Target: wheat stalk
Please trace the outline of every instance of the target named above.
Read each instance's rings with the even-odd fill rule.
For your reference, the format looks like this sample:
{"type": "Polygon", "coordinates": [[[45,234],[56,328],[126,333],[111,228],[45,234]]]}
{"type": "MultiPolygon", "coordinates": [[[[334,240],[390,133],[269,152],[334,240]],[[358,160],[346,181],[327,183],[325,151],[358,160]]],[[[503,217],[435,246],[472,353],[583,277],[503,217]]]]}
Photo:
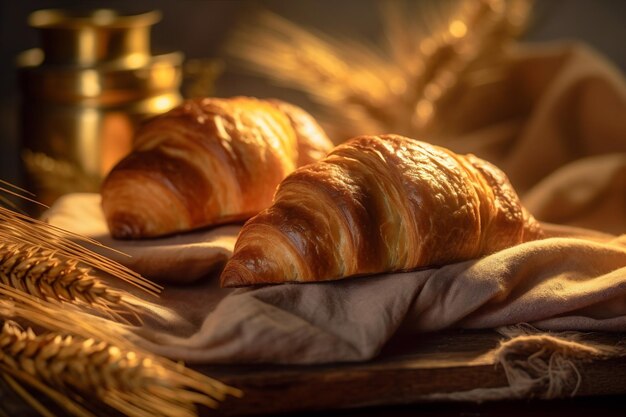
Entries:
{"type": "Polygon", "coordinates": [[[453,2],[420,2],[417,8],[409,11],[404,1],[381,1],[387,47],[379,47],[331,38],[300,27],[270,12],[260,13],[256,19],[241,26],[231,38],[226,51],[236,64],[248,72],[266,77],[281,85],[301,90],[320,106],[322,122],[336,142],[361,134],[397,133],[415,137],[437,133],[451,126],[446,111],[462,91],[488,79],[494,82],[502,73],[501,50],[520,33],[528,19],[531,0],[461,0],[453,2]]]}
{"type": "Polygon", "coordinates": [[[122,321],[126,321],[120,312],[127,314],[140,321],[137,311],[137,307],[140,302],[128,293],[113,289],[102,281],[95,277],[91,269],[80,267],[78,261],[58,256],[55,252],[25,243],[13,243],[0,241],[0,282],[27,293],[46,300],[74,303],[87,306],[109,317],[122,321]]]}
{"type": "Polygon", "coordinates": [[[53,332],[37,335],[29,328],[25,331],[12,322],[5,322],[0,335],[0,364],[9,373],[17,378],[25,374],[40,381],[60,391],[94,394],[106,404],[130,416],[193,416],[196,412],[194,404],[201,404],[211,408],[217,407],[217,400],[223,400],[226,392],[205,388],[203,393],[190,391],[184,388],[190,384],[197,389],[195,381],[188,381],[184,375],[174,373],[151,358],[140,353],[119,348],[105,342],[63,335],[53,332]]]}
{"type": "Polygon", "coordinates": [[[53,416],[51,412],[21,385],[27,386],[46,396],[70,414],[81,417],[94,417],[90,410],[102,410],[102,403],[130,417],[184,417],[197,415],[196,404],[214,408],[228,395],[240,396],[242,392],[169,360],[155,355],[135,345],[131,340],[138,340],[129,327],[83,311],[86,306],[119,319],[118,310],[126,308],[132,312],[136,306],[148,307],[152,310],[160,309],[123,291],[110,288],[95,277],[94,272],[103,272],[123,280],[154,296],[161,288],[125,267],[84,247],[84,243],[102,246],[98,242],[60,229],[0,206],[0,320],[5,322],[0,333],[0,375],[23,399],[44,416],[53,416]],[[47,331],[38,335],[30,328],[23,330],[8,319],[19,319],[47,331]]]}
{"type": "MultiPolygon", "coordinates": [[[[409,45],[407,49],[396,51],[394,60],[402,66],[407,82],[404,97],[409,106],[400,106],[402,116],[408,123],[408,131],[428,133],[443,128],[437,123],[443,123],[446,129],[450,118],[443,119],[447,108],[461,92],[490,77],[492,82],[501,76],[502,54],[504,47],[519,35],[525,26],[530,13],[531,0],[477,0],[471,1],[458,1],[449,11],[420,20],[425,24],[429,19],[434,25],[428,33],[422,28],[427,25],[407,24],[404,32],[392,31],[404,19],[391,6],[384,9],[386,33],[389,33],[389,43],[409,45]]],[[[395,3],[382,3],[388,6],[395,3]]]]}
{"type": "Polygon", "coordinates": [[[113,276],[126,282],[150,294],[157,295],[162,288],[133,271],[110,259],[94,252],[82,245],[86,243],[115,251],[94,240],[56,227],[28,216],[0,206],[0,242],[16,242],[46,249],[68,259],[74,259],[97,270],[113,276]]]}
{"type": "MultiPolygon", "coordinates": [[[[160,287],[119,264],[82,246],[80,242],[103,247],[98,242],[60,229],[4,207],[0,207],[0,282],[40,298],[87,307],[115,320],[127,322],[130,317],[136,322],[141,322],[140,311],[146,312],[159,308],[125,291],[111,288],[107,283],[96,278],[96,272],[104,272],[129,283],[155,296],[160,291],[160,287]]],[[[0,191],[25,199],[25,191],[2,181],[0,185],[0,191]]]]}
{"type": "Polygon", "coordinates": [[[7,372],[17,378],[24,379],[24,374],[40,381],[57,390],[93,394],[106,404],[130,416],[156,416],[173,415],[167,410],[177,410],[176,415],[195,415],[195,404],[201,404],[214,409],[230,390],[223,390],[221,385],[211,382],[211,387],[220,389],[215,391],[206,387],[204,393],[189,391],[183,388],[190,383],[185,376],[174,373],[169,369],[140,353],[121,349],[105,342],[62,335],[52,332],[37,335],[29,328],[25,331],[12,322],[5,322],[0,335],[0,366],[7,372]]]}
{"type": "Polygon", "coordinates": [[[266,77],[280,85],[302,90],[322,106],[323,116],[333,122],[324,124],[329,127],[336,126],[333,136],[340,135],[344,140],[354,122],[360,120],[362,132],[375,131],[380,119],[392,124],[392,110],[384,105],[391,92],[385,79],[399,79],[403,74],[375,50],[369,50],[353,42],[335,40],[327,36],[309,31],[275,14],[264,12],[254,22],[241,26],[230,39],[226,50],[235,63],[249,72],[266,77]],[[370,113],[371,118],[362,117],[363,112],[370,113]]]}
{"type": "Polygon", "coordinates": [[[6,322],[0,334],[0,369],[3,373],[39,390],[74,415],[83,416],[91,415],[82,405],[88,405],[97,410],[97,404],[90,403],[90,398],[94,396],[103,403],[131,417],[168,416],[195,416],[197,403],[214,409],[227,395],[242,396],[240,391],[164,358],[153,355],[130,342],[130,331],[123,326],[74,310],[60,310],[54,305],[0,284],[0,316],[7,318],[21,318],[50,331],[39,336],[29,329],[23,330],[11,322],[6,322]]]}

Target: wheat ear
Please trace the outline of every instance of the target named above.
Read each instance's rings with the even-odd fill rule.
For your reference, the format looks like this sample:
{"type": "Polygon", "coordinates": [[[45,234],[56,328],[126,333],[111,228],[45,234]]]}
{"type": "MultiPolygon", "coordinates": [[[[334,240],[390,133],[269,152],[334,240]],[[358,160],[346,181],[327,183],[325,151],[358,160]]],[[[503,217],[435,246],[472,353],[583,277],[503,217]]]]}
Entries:
{"type": "Polygon", "coordinates": [[[171,361],[144,350],[130,341],[132,334],[127,327],[85,313],[76,309],[59,309],[54,305],[4,285],[0,283],[0,317],[27,320],[38,327],[47,329],[48,333],[37,335],[31,330],[23,330],[8,321],[0,334],[0,371],[42,392],[72,414],[83,417],[91,415],[83,406],[96,410],[99,405],[90,403],[90,398],[95,395],[99,401],[131,417],[180,416],[196,416],[196,403],[214,408],[229,395],[238,397],[242,395],[240,391],[171,361]]]}
{"type": "Polygon", "coordinates": [[[67,302],[89,307],[111,318],[121,321],[127,321],[125,316],[129,316],[140,322],[136,298],[129,294],[112,288],[107,284],[95,277],[91,269],[80,267],[76,260],[59,256],[53,251],[29,244],[4,242],[0,240],[0,282],[42,299],[63,302],[67,302]]]}
{"type": "Polygon", "coordinates": [[[309,30],[269,12],[261,12],[255,20],[242,24],[227,43],[226,52],[236,65],[249,73],[265,77],[283,86],[297,89],[307,94],[319,107],[321,121],[337,142],[358,135],[391,132],[414,137],[442,132],[451,124],[447,113],[462,92],[478,84],[492,82],[503,75],[502,51],[524,28],[530,14],[532,0],[471,0],[416,2],[416,8],[411,8],[408,1],[381,0],[385,38],[389,41],[387,46],[339,40],[309,30]]]}
{"type": "Polygon", "coordinates": [[[18,242],[33,245],[52,251],[58,255],[71,259],[75,259],[86,265],[125,281],[147,293],[157,295],[163,288],[126,267],[104,256],[91,251],[80,243],[85,243],[102,247],[113,250],[92,239],[67,231],[0,206],[0,241],[18,242]]]}
{"type": "Polygon", "coordinates": [[[24,373],[58,390],[73,393],[94,394],[106,404],[130,416],[192,416],[197,414],[194,404],[201,404],[211,408],[217,407],[218,401],[224,399],[224,395],[205,388],[204,392],[194,392],[184,388],[191,384],[196,388],[200,388],[183,375],[174,373],[151,358],[134,351],[124,350],[105,342],[69,336],[62,336],[55,332],[37,335],[30,328],[23,330],[13,322],[5,322],[0,335],[0,364],[9,373],[19,379],[24,373]]]}

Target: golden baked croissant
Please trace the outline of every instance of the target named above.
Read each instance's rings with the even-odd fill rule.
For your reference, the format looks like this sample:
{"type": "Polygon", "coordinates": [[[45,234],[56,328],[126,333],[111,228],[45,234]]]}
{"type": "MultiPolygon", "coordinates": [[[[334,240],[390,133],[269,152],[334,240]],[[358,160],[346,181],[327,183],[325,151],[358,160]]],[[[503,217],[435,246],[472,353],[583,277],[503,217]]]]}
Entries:
{"type": "Polygon", "coordinates": [[[137,132],[133,151],[112,169],[101,187],[102,207],[112,236],[116,238],[137,238],[158,236],[205,226],[247,219],[270,205],[277,185],[294,169],[323,157],[332,147],[332,143],[312,117],[298,107],[277,101],[266,101],[243,97],[228,99],[213,98],[189,100],[178,107],[145,123],[137,132]]]}
{"type": "Polygon", "coordinates": [[[521,205],[516,194],[505,175],[493,165],[472,155],[458,155],[446,149],[396,135],[357,137],[335,148],[325,159],[297,170],[286,178],[277,189],[273,205],[248,221],[240,231],[232,258],[228,261],[221,275],[221,285],[226,287],[294,281],[324,281],[354,276],[435,266],[475,258],[540,236],[539,224],[521,205]]]}

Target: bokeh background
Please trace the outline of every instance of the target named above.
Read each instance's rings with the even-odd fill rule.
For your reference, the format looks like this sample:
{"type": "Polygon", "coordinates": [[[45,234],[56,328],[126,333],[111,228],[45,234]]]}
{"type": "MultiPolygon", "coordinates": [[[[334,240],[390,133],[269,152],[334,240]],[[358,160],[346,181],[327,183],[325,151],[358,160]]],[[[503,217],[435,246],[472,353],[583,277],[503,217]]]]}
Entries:
{"type": "MultiPolygon", "coordinates": [[[[348,37],[375,42],[380,37],[381,25],[377,0],[146,0],[81,1],[59,0],[0,0],[0,178],[19,184],[19,135],[18,128],[19,92],[16,80],[15,58],[21,51],[38,46],[37,32],[27,25],[27,16],[33,11],[44,8],[86,9],[104,7],[134,11],[158,9],[163,12],[163,19],[152,30],[152,43],[154,52],[182,51],[188,59],[221,57],[224,44],[238,22],[261,9],[271,10],[297,23],[334,36],[348,37]]],[[[539,0],[535,5],[533,21],[522,39],[528,42],[539,42],[559,40],[576,40],[587,43],[610,59],[622,72],[626,72],[626,55],[623,42],[626,37],[626,0],[539,0]]],[[[215,84],[215,96],[229,96],[239,94],[280,97],[308,107],[303,96],[270,84],[266,80],[245,75],[227,66],[215,84]]]]}

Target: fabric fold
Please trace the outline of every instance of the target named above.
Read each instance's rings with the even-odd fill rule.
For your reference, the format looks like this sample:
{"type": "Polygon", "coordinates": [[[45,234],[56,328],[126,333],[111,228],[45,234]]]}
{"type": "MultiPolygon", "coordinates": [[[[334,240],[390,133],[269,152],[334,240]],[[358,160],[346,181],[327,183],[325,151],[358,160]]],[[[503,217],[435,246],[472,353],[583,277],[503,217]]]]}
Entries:
{"type": "Polygon", "coordinates": [[[278,285],[234,291],[220,301],[191,337],[172,339],[168,334],[142,329],[140,342],[160,354],[199,363],[232,363],[251,362],[303,364],[369,360],[376,356],[388,340],[397,332],[414,335],[417,344],[424,333],[451,328],[485,329],[528,322],[543,330],[626,331],[626,246],[616,241],[602,243],[576,238],[550,238],[520,245],[480,259],[427,270],[360,278],[328,283],[278,285]]]}

